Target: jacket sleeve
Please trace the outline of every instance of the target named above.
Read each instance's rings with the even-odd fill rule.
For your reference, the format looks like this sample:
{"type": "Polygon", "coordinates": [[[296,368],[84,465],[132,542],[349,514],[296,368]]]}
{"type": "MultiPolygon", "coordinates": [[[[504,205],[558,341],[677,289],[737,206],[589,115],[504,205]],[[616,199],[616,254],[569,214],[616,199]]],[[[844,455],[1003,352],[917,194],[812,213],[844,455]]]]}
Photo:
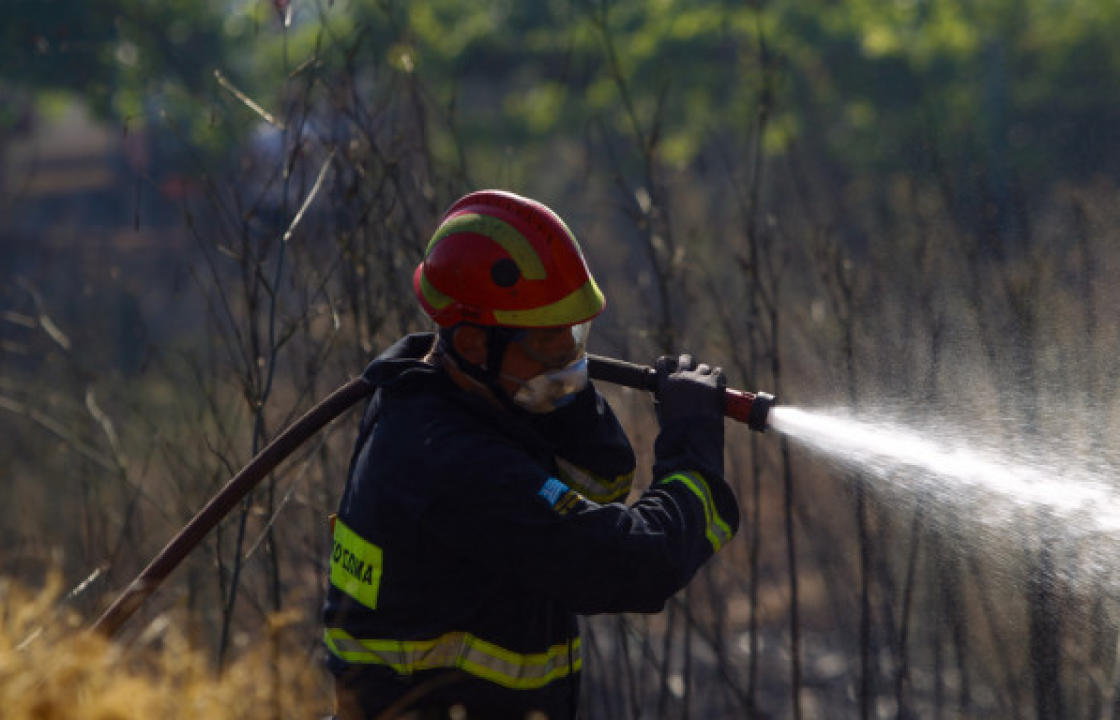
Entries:
{"type": "Polygon", "coordinates": [[[606,503],[625,500],[630,491],[636,464],[635,456],[627,436],[610,406],[590,382],[568,405],[534,419],[535,429],[553,446],[559,470],[559,479],[589,499],[599,503],[606,503]]]}
{"type": "Polygon", "coordinates": [[[465,454],[456,465],[456,474],[424,511],[423,530],[434,534],[448,552],[460,554],[462,560],[490,573],[511,574],[527,589],[552,598],[576,613],[625,612],[654,612],[689,581],[699,567],[732,537],[738,526],[739,516],[735,498],[720,476],[709,476],[690,468],[671,468],[629,507],[620,503],[598,504],[554,477],[514,447],[494,445],[465,454]]]}

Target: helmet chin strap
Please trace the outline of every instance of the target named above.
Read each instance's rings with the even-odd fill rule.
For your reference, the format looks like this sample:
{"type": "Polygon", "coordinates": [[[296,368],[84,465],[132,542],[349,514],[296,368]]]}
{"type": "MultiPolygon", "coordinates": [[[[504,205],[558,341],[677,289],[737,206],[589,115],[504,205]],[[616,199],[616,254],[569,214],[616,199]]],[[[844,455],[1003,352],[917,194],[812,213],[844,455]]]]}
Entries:
{"type": "Polygon", "coordinates": [[[520,413],[527,412],[516,404],[502,386],[500,381],[502,361],[506,350],[510,343],[517,339],[524,331],[520,329],[497,326],[477,326],[484,330],[486,337],[486,362],[481,366],[468,362],[455,348],[452,339],[455,330],[463,324],[448,327],[441,327],[439,331],[439,348],[453,359],[460,371],[489,390],[504,408],[520,413]]]}

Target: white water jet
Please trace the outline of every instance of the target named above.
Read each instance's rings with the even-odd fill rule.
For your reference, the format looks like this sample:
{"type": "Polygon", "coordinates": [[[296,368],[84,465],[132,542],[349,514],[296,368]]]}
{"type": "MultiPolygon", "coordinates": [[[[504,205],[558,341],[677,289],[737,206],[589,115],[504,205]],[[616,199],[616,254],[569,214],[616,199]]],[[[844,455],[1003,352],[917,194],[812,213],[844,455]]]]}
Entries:
{"type": "MultiPolygon", "coordinates": [[[[1026,559],[1026,552],[1038,549],[1044,543],[1062,558],[1054,572],[1073,588],[1091,582],[1094,587],[1120,599],[1120,472],[1097,459],[1074,457],[1055,441],[1034,440],[1027,450],[1014,447],[996,435],[959,426],[949,430],[932,427],[921,429],[891,420],[862,421],[840,411],[810,411],[776,405],[769,414],[769,428],[866,478],[866,488],[896,510],[920,506],[928,520],[976,553],[996,560],[1005,572],[1013,561],[1026,559]]],[[[886,417],[869,410],[866,417],[886,417]]]]}

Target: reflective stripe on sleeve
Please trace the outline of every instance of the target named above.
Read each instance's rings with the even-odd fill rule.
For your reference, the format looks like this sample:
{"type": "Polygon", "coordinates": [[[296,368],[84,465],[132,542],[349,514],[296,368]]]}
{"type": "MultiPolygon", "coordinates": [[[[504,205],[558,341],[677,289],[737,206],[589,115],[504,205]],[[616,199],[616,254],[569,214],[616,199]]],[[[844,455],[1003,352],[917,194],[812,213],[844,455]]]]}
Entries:
{"type": "Polygon", "coordinates": [[[586,497],[597,503],[602,504],[623,500],[629,493],[634,475],[634,471],[611,478],[603,477],[561,458],[557,457],[556,461],[560,472],[560,477],[568,485],[575,488],[586,497]]]}
{"type": "Polygon", "coordinates": [[[663,478],[660,483],[679,482],[689,489],[700,501],[704,512],[706,523],[705,534],[716,553],[733,535],[731,529],[719,515],[716,509],[709,485],[699,473],[693,472],[677,472],[663,478]]]}
{"type": "Polygon", "coordinates": [[[325,628],[324,639],[329,651],[348,663],[384,665],[406,676],[425,669],[458,668],[480,678],[511,689],[536,689],[581,670],[580,639],[576,638],[567,643],[555,645],[542,653],[523,654],[514,652],[464,632],[452,632],[430,640],[356,639],[340,628],[325,628]]]}

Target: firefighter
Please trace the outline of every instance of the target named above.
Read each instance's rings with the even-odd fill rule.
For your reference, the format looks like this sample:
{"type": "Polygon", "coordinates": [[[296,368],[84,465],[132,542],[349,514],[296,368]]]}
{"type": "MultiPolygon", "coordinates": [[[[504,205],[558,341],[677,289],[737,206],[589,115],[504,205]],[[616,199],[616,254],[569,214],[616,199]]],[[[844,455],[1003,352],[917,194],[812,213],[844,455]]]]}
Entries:
{"type": "Polygon", "coordinates": [[[634,451],[610,407],[588,379],[585,349],[590,323],[606,305],[571,231],[553,211],[538,202],[504,191],[473,192],[454,203],[441,220],[414,275],[415,293],[439,332],[406,336],[371,363],[363,376],[377,388],[363,416],[334,526],[324,618],[328,667],[336,679],[337,717],[477,718],[573,718],[577,713],[582,655],[576,614],[658,611],[735,534],[739,518],[736,500],[723,478],[723,374],[686,356],[659,358],[655,407],[660,425],[651,486],[627,507],[635,465],[634,451]]]}

